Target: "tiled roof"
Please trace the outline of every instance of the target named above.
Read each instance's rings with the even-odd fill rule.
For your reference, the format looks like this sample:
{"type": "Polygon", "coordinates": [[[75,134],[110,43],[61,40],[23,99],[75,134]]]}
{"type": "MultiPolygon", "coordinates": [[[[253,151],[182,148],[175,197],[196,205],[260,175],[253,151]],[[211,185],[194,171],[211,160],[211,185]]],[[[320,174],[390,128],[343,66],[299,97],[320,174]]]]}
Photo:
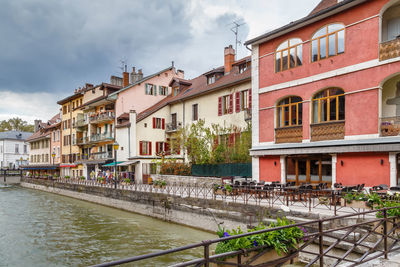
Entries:
{"type": "Polygon", "coordinates": [[[25,140],[29,138],[32,134],[31,132],[12,131],[11,131],[6,131],[8,132],[0,132],[0,140],[3,139],[21,140],[25,140]]]}
{"type": "MultiPolygon", "coordinates": [[[[41,129],[34,133],[28,138],[27,137],[26,141],[29,142],[40,139],[45,138],[50,135],[50,132],[47,131],[43,128],[41,129]]],[[[43,124],[43,127],[47,126],[44,124],[43,124]]]]}
{"type": "Polygon", "coordinates": [[[355,6],[371,0],[345,0],[338,2],[335,0],[322,0],[312,12],[307,16],[298,20],[291,22],[284,26],[271,31],[249,40],[245,42],[245,45],[250,45],[252,44],[264,42],[278,37],[305,26],[333,15],[342,12],[355,6]]]}
{"type": "Polygon", "coordinates": [[[149,108],[138,114],[137,118],[137,122],[138,122],[149,116],[164,107],[170,104],[180,101],[198,96],[225,88],[234,84],[252,80],[251,79],[251,69],[249,68],[241,74],[238,69],[236,66],[229,74],[225,75],[218,79],[215,83],[211,84],[207,84],[207,79],[205,74],[199,76],[191,80],[184,80],[192,85],[181,92],[176,96],[169,95],[165,98],[159,102],[149,108]]]}
{"type": "Polygon", "coordinates": [[[61,120],[60,113],[58,113],[55,115],[49,120],[45,123],[46,122],[40,122],[39,125],[39,130],[32,134],[26,141],[30,142],[36,140],[44,138],[47,138],[50,134],[49,130],[52,128],[59,126],[61,124],[61,120]]]}

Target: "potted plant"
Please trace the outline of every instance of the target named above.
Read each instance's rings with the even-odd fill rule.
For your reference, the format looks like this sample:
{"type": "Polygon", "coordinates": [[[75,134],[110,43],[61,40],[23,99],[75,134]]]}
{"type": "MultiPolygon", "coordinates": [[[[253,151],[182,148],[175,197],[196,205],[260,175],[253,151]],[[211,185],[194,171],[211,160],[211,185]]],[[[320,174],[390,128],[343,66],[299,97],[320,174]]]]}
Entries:
{"type": "Polygon", "coordinates": [[[69,177],[68,175],[64,177],[66,180],[70,179],[70,175],[69,177]]]}
{"type": "Polygon", "coordinates": [[[84,176],[80,176],[81,181],[82,180],[85,180],[87,178],[84,176]]]}
{"type": "Polygon", "coordinates": [[[370,209],[370,208],[367,204],[368,197],[364,193],[352,192],[348,192],[341,200],[341,206],[352,207],[350,208],[361,209],[370,209]]]}
{"type": "Polygon", "coordinates": [[[153,185],[155,188],[162,188],[166,186],[167,184],[165,180],[154,180],[153,185]]]}
{"type": "Polygon", "coordinates": [[[223,189],[223,186],[218,184],[214,184],[214,195],[225,195],[225,193],[223,189]]]}
{"type": "MultiPolygon", "coordinates": [[[[215,250],[215,254],[220,254],[234,251],[247,250],[251,252],[241,254],[241,264],[254,266],[267,263],[285,257],[289,258],[293,253],[297,253],[298,245],[303,242],[305,230],[298,227],[289,227],[283,229],[272,231],[224,241],[218,243],[215,250]]],[[[295,223],[284,218],[278,218],[276,223],[272,223],[268,226],[261,223],[253,229],[250,229],[246,232],[253,232],[277,227],[288,226],[295,223]]],[[[220,238],[225,237],[243,234],[244,232],[239,227],[230,231],[220,227],[217,233],[220,238]]],[[[219,263],[212,265],[217,267],[232,266],[224,263],[238,264],[238,259],[237,255],[232,257],[226,257],[218,259],[219,263]]]]}
{"type": "MultiPolygon", "coordinates": [[[[400,203],[396,201],[382,201],[380,205],[375,207],[377,209],[387,208],[394,207],[399,207],[397,208],[387,210],[387,216],[389,219],[387,223],[387,233],[389,233],[393,228],[394,227],[398,229],[399,228],[400,218],[400,203]]],[[[384,227],[382,222],[381,224],[376,230],[376,232],[381,233],[382,235],[384,227]]],[[[383,212],[378,212],[376,215],[377,218],[383,218],[384,216],[383,212]]],[[[377,227],[375,226],[381,222],[375,222],[373,227],[377,227]]],[[[394,234],[395,232],[391,233],[394,234]]]]}
{"type": "Polygon", "coordinates": [[[98,182],[103,183],[105,182],[105,178],[103,177],[99,177],[97,178],[98,182]]]}
{"type": "Polygon", "coordinates": [[[125,184],[129,185],[131,182],[132,181],[128,178],[125,178],[124,181],[125,184]]]}

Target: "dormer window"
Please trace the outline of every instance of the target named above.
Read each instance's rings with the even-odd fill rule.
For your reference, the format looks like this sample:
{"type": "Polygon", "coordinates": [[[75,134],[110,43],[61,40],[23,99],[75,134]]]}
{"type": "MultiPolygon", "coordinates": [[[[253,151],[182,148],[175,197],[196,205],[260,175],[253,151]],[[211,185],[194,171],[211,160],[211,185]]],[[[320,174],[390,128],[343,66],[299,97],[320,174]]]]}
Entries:
{"type": "Polygon", "coordinates": [[[177,86],[172,88],[172,92],[173,96],[177,96],[179,91],[179,87],[177,86]]]}
{"type": "Polygon", "coordinates": [[[239,66],[239,73],[242,73],[246,71],[247,69],[247,63],[245,63],[240,65],[239,66]]]}
{"type": "Polygon", "coordinates": [[[216,78],[215,74],[208,76],[207,79],[207,84],[211,84],[215,83],[216,79],[216,78]]]}

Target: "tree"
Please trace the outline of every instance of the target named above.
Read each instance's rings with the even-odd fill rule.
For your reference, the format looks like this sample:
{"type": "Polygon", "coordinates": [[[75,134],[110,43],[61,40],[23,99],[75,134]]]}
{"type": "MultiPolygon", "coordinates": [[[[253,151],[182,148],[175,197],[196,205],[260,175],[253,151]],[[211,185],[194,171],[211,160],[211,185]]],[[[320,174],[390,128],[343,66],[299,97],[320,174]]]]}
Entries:
{"type": "Polygon", "coordinates": [[[6,120],[4,120],[0,121],[0,132],[9,131],[13,131],[11,130],[18,131],[33,132],[34,130],[34,125],[29,124],[25,121],[20,118],[17,117],[6,120]]]}

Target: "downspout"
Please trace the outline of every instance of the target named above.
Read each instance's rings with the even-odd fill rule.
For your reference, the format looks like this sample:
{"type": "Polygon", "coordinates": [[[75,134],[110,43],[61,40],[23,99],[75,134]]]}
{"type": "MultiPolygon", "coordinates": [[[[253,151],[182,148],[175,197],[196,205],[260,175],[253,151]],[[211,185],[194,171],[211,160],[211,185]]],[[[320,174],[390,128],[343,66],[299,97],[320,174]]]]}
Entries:
{"type": "Polygon", "coordinates": [[[252,49],[247,47],[249,46],[247,45],[245,45],[246,49],[248,49],[251,53],[252,51],[252,49]]]}
{"type": "Polygon", "coordinates": [[[129,126],[128,129],[128,159],[131,158],[131,154],[130,143],[130,130],[131,126],[129,126]]]}
{"type": "MultiPolygon", "coordinates": [[[[182,99],[183,116],[183,120],[182,122],[183,126],[182,126],[184,130],[185,128],[185,103],[182,99]]],[[[183,160],[185,163],[186,153],[186,152],[184,148],[182,148],[183,160]]]]}

